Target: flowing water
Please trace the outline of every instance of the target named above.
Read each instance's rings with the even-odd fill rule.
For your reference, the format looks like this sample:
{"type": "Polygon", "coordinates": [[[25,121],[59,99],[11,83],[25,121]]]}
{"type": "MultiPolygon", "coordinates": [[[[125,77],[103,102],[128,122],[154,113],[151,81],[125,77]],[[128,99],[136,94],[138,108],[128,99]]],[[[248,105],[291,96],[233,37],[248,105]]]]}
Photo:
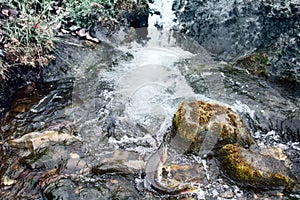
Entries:
{"type": "MultiPolygon", "coordinates": [[[[2,125],[1,152],[3,156],[0,174],[4,183],[0,192],[3,199],[19,198],[24,199],[126,199],[158,199],[163,198],[145,186],[143,170],[147,160],[159,147],[167,130],[171,125],[173,115],[181,101],[201,100],[219,103],[230,107],[240,115],[258,143],[281,148],[290,157],[293,171],[300,177],[300,160],[299,156],[300,146],[300,100],[294,95],[275,87],[264,80],[211,57],[209,53],[194,41],[184,35],[168,30],[160,31],[152,28],[126,32],[119,32],[113,45],[104,45],[88,52],[72,63],[72,73],[57,79],[45,74],[45,81],[34,95],[17,99],[2,125]],[[26,152],[23,146],[13,148],[6,142],[8,138],[17,138],[34,131],[44,132],[49,130],[58,131],[76,136],[76,141],[66,142],[62,144],[54,143],[33,153],[26,152]],[[53,170],[58,168],[59,172],[54,174],[53,170]],[[142,32],[143,36],[138,35],[142,32]]],[[[208,182],[198,182],[196,191],[186,196],[197,199],[251,199],[257,196],[272,199],[279,198],[278,194],[271,193],[256,194],[227,180],[215,166],[210,166],[207,158],[179,155],[179,160],[187,165],[196,166],[203,170],[208,182]]],[[[164,5],[160,23],[155,15],[148,21],[151,27],[156,22],[171,26],[173,17],[169,17],[171,1],[155,1],[154,6],[164,5]]],[[[298,190],[291,194],[285,194],[283,198],[300,198],[298,190]]],[[[173,197],[180,199],[180,195],[173,197]]]]}

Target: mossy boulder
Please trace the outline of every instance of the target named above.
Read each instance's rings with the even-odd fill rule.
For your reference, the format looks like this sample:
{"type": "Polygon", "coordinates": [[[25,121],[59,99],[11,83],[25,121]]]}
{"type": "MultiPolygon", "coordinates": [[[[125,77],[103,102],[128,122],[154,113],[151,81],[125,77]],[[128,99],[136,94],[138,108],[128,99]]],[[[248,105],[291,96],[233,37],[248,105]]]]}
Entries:
{"type": "Polygon", "coordinates": [[[289,192],[293,191],[297,183],[297,177],[291,171],[289,167],[290,162],[287,157],[281,149],[273,147],[266,147],[257,145],[242,120],[231,108],[215,103],[209,103],[202,101],[195,101],[191,102],[181,102],[173,119],[173,131],[169,142],[170,146],[176,148],[176,151],[187,152],[201,155],[213,152],[220,163],[220,170],[224,171],[228,178],[234,181],[239,185],[246,187],[251,187],[260,190],[283,190],[289,192]]]}
{"type": "Polygon", "coordinates": [[[253,152],[238,145],[231,144],[227,144],[220,149],[219,157],[221,168],[223,168],[228,175],[230,179],[231,179],[244,186],[249,186],[254,188],[270,190],[268,189],[277,189],[284,190],[290,192],[295,188],[297,180],[296,176],[286,167],[282,161],[274,157],[253,152]]]}
{"type": "Polygon", "coordinates": [[[191,143],[191,149],[189,150],[195,151],[200,149],[201,147],[214,145],[215,148],[219,148],[226,144],[237,143],[245,147],[247,147],[255,143],[251,136],[250,132],[246,128],[241,119],[231,108],[221,105],[213,103],[209,103],[202,101],[194,101],[192,102],[182,102],[179,106],[175,115],[173,119],[173,135],[175,134],[185,141],[191,143]]]}

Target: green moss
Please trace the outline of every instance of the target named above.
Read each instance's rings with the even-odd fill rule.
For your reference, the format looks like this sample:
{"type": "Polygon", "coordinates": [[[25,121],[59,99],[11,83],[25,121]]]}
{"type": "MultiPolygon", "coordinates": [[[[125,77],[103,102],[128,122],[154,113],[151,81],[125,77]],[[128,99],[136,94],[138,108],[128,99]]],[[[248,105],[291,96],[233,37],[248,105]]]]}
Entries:
{"type": "Polygon", "coordinates": [[[184,104],[180,103],[176,112],[174,115],[173,120],[173,126],[175,129],[175,131],[178,131],[179,127],[179,124],[181,119],[181,115],[182,105],[184,104]]]}
{"type": "Polygon", "coordinates": [[[239,150],[232,144],[228,144],[223,147],[220,152],[221,157],[222,165],[230,176],[231,177],[239,181],[247,182],[251,182],[253,181],[255,176],[261,176],[261,172],[253,170],[251,166],[240,159],[239,150]]]}
{"type": "Polygon", "coordinates": [[[222,147],[220,151],[220,160],[222,168],[226,171],[230,178],[234,180],[238,183],[247,186],[249,186],[260,189],[276,189],[283,188],[287,191],[291,191],[295,188],[296,184],[296,177],[278,160],[269,156],[254,153],[237,145],[229,144],[222,147]],[[257,159],[259,161],[252,162],[253,159],[257,159]],[[266,166],[266,162],[269,167],[267,168],[262,166],[266,166]],[[241,152],[243,152],[243,156],[241,156],[241,152]]]}

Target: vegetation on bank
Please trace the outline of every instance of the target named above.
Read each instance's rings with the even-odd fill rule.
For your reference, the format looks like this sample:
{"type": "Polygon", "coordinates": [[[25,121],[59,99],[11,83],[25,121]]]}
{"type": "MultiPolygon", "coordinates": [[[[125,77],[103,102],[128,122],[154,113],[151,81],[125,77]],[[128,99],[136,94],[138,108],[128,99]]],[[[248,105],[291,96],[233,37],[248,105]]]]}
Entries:
{"type": "Polygon", "coordinates": [[[70,34],[85,38],[97,42],[97,39],[92,37],[89,33],[89,31],[93,25],[98,25],[106,28],[108,33],[114,32],[119,26],[128,24],[128,20],[131,12],[144,12],[148,2],[145,0],[136,2],[136,0],[29,0],[25,1],[13,0],[4,1],[0,0],[0,81],[4,79],[8,79],[10,75],[9,70],[12,66],[43,67],[47,66],[51,60],[55,59],[53,52],[55,48],[54,42],[61,34],[70,34]]]}

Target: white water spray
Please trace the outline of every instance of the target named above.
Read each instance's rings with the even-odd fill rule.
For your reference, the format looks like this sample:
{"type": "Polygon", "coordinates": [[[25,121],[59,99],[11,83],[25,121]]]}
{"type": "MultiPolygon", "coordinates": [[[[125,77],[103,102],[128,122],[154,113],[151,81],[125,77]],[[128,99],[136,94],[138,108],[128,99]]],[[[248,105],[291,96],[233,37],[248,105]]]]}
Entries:
{"type": "Polygon", "coordinates": [[[150,9],[156,11],[157,11],[161,14],[159,15],[155,15],[157,14],[150,15],[149,20],[149,28],[154,28],[156,24],[157,25],[162,27],[166,30],[168,30],[172,28],[175,24],[174,19],[175,21],[175,15],[173,11],[172,12],[172,7],[174,0],[154,0],[154,4],[150,4],[150,9]]]}

